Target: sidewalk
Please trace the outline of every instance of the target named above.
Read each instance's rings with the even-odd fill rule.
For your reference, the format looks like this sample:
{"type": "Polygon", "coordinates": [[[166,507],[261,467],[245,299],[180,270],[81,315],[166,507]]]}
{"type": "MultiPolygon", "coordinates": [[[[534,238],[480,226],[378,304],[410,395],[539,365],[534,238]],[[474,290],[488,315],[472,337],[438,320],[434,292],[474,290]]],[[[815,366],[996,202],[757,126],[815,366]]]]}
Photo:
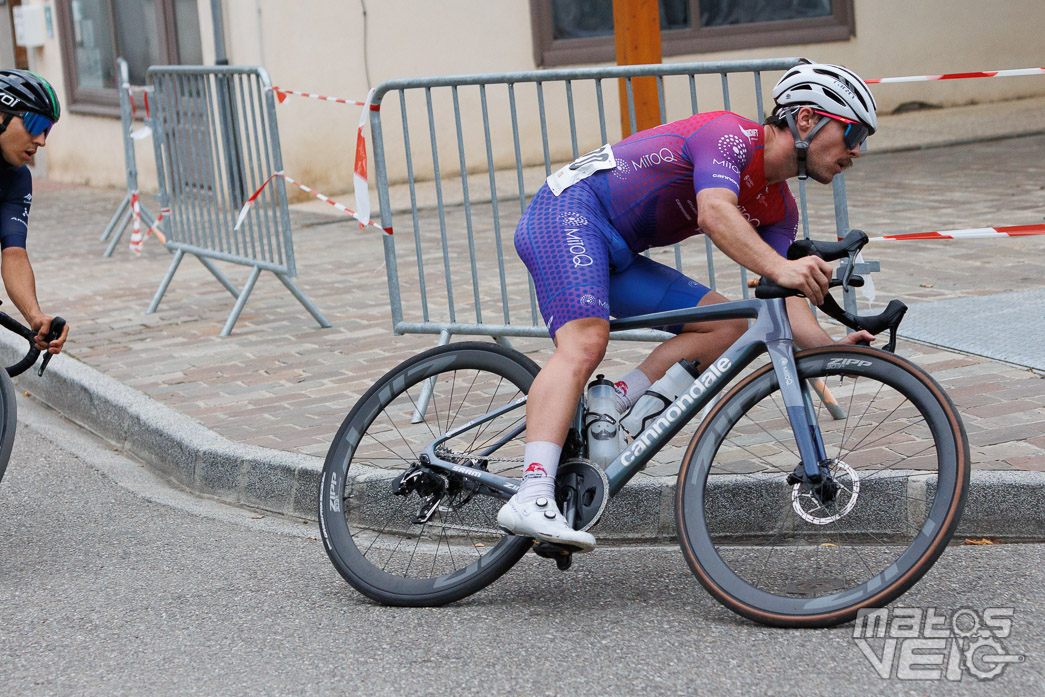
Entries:
{"type": "MultiPolygon", "coordinates": [[[[151,237],[138,259],[122,243],[110,260],[98,238],[124,192],[38,182],[31,216],[30,248],[44,309],[67,317],[73,330],[66,355],[54,360],[45,379],[24,375],[17,386],[196,492],[285,514],[314,519],[321,458],[346,412],[376,379],[403,359],[435,344],[435,336],[392,337],[381,241],[346,217],[331,217],[297,205],[292,214],[300,287],[335,326],[321,331],[272,275],[263,275],[230,338],[217,337],[233,300],[200,264],[184,261],[156,314],[143,314],[171,258],[151,237]]],[[[962,142],[971,136],[995,139],[1010,133],[1045,132],[1045,99],[884,116],[879,140],[847,175],[851,224],[872,234],[1040,223],[1045,215],[1045,137],[1040,135],[910,152],[908,146],[962,142]]],[[[989,316],[970,322],[963,333],[976,339],[960,353],[947,346],[900,341],[900,352],[928,369],[950,394],[965,418],[972,449],[976,483],[961,531],[1021,538],[1045,538],[1045,379],[1025,366],[990,359],[994,334],[1005,330],[989,316]]],[[[874,276],[880,298],[898,297],[911,305],[913,318],[933,303],[1045,288],[1045,236],[1022,239],[892,243],[867,248],[866,258],[882,260],[882,272],[874,276]]],[[[679,454],[673,448],[635,479],[608,511],[604,539],[647,539],[671,536],[671,495],[679,454]]],[[[810,227],[818,236],[834,229],[830,187],[809,185],[810,227]]],[[[1024,324],[1012,331],[1038,346],[1045,338],[1045,311],[1034,294],[1017,319],[1024,324]]],[[[641,343],[613,344],[601,371],[615,376],[638,363],[649,347],[641,343]]],[[[548,340],[511,340],[540,364],[550,355],[548,340]]],[[[461,208],[446,210],[448,229],[463,229],[461,208]]],[[[247,270],[225,266],[232,281],[242,283],[247,270]]],[[[432,224],[436,210],[420,210],[422,220],[432,224]]],[[[502,218],[503,229],[515,227],[511,212],[502,218]]]]}

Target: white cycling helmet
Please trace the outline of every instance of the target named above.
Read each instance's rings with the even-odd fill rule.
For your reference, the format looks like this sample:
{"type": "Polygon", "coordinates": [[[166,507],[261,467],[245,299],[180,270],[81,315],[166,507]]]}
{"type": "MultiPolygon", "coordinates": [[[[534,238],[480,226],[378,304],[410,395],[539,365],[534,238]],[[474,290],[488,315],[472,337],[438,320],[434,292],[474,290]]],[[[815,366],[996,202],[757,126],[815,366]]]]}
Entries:
{"type": "Polygon", "coordinates": [[[797,126],[794,121],[794,114],[801,106],[810,106],[820,111],[854,122],[859,125],[860,141],[877,130],[876,103],[866,83],[852,71],[837,65],[806,62],[789,69],[773,88],[772,96],[793,134],[798,155],[800,178],[806,179],[805,164],[806,150],[813,136],[827,123],[823,120],[803,139],[799,137],[797,126]]]}

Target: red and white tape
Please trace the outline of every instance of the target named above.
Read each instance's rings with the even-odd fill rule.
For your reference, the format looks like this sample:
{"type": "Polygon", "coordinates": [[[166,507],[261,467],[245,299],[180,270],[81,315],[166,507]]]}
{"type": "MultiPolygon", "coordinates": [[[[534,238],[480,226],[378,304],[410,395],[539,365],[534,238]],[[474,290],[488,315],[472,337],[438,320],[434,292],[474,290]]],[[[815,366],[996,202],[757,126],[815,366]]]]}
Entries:
{"type": "MultiPolygon", "coordinates": [[[[143,95],[146,117],[147,121],[150,117],[148,98],[148,92],[146,87],[133,86],[128,83],[124,83],[121,87],[127,91],[132,110],[132,123],[137,114],[134,96],[134,91],[140,91],[143,95]]],[[[151,128],[147,124],[130,132],[130,137],[135,140],[143,139],[151,135],[151,128]]]]}
{"type": "Polygon", "coordinates": [[[933,75],[909,76],[884,78],[865,80],[869,84],[901,83],[974,78],[1003,77],[1038,75],[1045,74],[1045,68],[1026,68],[1024,69],[1017,69],[990,71],[982,71],[933,75]]]}
{"type": "Polygon", "coordinates": [[[131,204],[133,223],[132,228],[132,232],[129,245],[131,251],[137,255],[141,255],[143,244],[143,237],[141,231],[141,219],[138,190],[134,190],[131,195],[131,204]]]}
{"type": "MultiPolygon", "coordinates": [[[[238,215],[234,230],[238,230],[247,216],[251,207],[267,185],[275,178],[279,177],[337,209],[360,220],[359,212],[354,211],[305,185],[289,177],[283,171],[272,173],[243,206],[238,215]]],[[[374,227],[390,235],[392,234],[392,228],[382,228],[374,221],[367,219],[364,225],[361,221],[361,228],[368,226],[374,227]]]]}
{"type": "MultiPolygon", "coordinates": [[[[369,225],[383,229],[370,219],[371,207],[369,196],[367,158],[364,130],[368,121],[370,111],[377,111],[380,107],[373,104],[376,89],[369,90],[365,101],[351,100],[292,90],[287,90],[274,86],[269,88],[276,93],[277,99],[281,104],[288,94],[319,100],[354,105],[363,106],[358,123],[353,173],[353,186],[356,210],[349,209],[280,174],[287,180],[339,209],[350,214],[358,220],[361,230],[369,225]]],[[[262,187],[270,181],[271,176],[262,187]]],[[[241,218],[245,214],[241,210],[241,218]]],[[[389,228],[386,232],[391,233],[389,228]]],[[[240,225],[241,219],[236,227],[240,225]]]]}
{"type": "Polygon", "coordinates": [[[157,240],[162,244],[166,245],[166,238],[162,231],[158,228],[160,223],[165,217],[171,217],[171,208],[162,208],[159,213],[158,217],[154,221],[153,225],[146,231],[145,235],[147,236],[151,234],[156,236],[157,240]]]}
{"type": "Polygon", "coordinates": [[[994,227],[911,233],[882,236],[870,238],[868,242],[883,241],[898,241],[928,239],[967,239],[1005,237],[1017,237],[1039,235],[1045,234],[1045,225],[1023,225],[1021,226],[994,227]]]}
{"type": "Polygon", "coordinates": [[[370,111],[374,109],[373,100],[376,89],[371,89],[368,93],[358,123],[356,149],[354,164],[353,184],[356,209],[354,216],[360,224],[361,230],[370,222],[371,207],[369,197],[366,147],[363,130],[367,123],[370,111]]]}
{"type": "Polygon", "coordinates": [[[332,97],[311,93],[284,89],[275,86],[269,88],[276,93],[277,101],[282,104],[288,95],[298,96],[316,100],[333,102],[337,103],[361,106],[368,104],[362,101],[332,97]]]}

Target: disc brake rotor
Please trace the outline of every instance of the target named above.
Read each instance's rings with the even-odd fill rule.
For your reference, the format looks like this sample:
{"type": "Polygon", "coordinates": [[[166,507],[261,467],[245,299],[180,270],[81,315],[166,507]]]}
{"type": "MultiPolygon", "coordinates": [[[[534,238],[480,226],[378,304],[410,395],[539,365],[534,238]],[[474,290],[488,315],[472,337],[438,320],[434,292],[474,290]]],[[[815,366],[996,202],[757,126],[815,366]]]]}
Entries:
{"type": "Polygon", "coordinates": [[[826,525],[837,521],[852,511],[856,504],[860,489],[860,480],[856,471],[842,460],[836,460],[831,468],[831,476],[838,488],[835,497],[830,506],[824,504],[807,483],[798,483],[793,485],[791,495],[792,505],[796,513],[804,520],[815,525],[826,525]]]}

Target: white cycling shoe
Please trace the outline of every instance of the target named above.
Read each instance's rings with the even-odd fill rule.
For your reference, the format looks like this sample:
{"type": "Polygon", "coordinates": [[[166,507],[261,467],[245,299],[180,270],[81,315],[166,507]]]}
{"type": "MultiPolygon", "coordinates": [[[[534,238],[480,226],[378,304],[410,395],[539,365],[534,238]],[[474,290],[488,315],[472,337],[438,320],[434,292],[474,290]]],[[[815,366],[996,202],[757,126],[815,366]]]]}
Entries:
{"type": "Polygon", "coordinates": [[[583,552],[591,551],[597,542],[592,534],[571,528],[555,504],[547,498],[543,497],[527,502],[520,502],[515,494],[499,511],[497,517],[498,525],[513,534],[562,545],[574,547],[583,552]]]}

